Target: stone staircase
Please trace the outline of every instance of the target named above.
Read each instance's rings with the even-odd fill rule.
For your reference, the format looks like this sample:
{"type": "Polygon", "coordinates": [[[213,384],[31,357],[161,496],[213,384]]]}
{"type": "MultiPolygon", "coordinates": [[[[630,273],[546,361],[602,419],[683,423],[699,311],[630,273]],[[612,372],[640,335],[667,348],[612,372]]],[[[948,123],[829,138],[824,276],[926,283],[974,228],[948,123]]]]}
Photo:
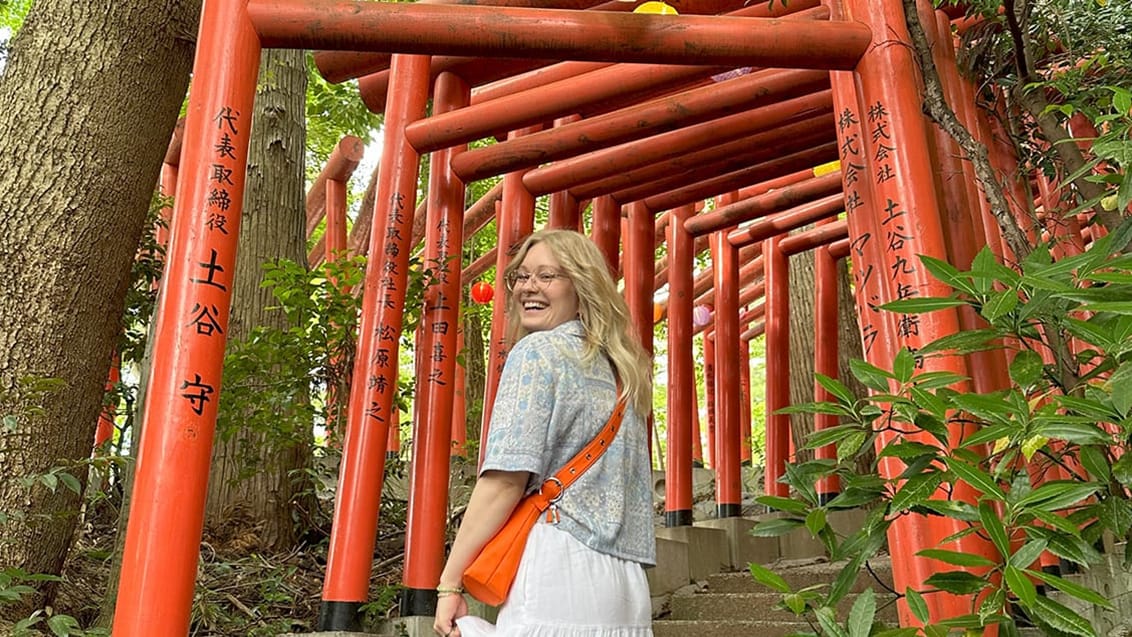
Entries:
{"type": "MultiPolygon", "coordinates": [[[[803,618],[778,606],[783,596],[759,584],[746,572],[709,574],[706,579],[677,591],[669,597],[667,610],[653,623],[655,637],[783,637],[800,632],[817,632],[803,618]]],[[[895,626],[897,622],[895,598],[888,590],[891,586],[891,563],[886,557],[869,562],[873,573],[862,570],[849,594],[838,607],[839,617],[846,617],[858,594],[870,587],[877,595],[876,620],[895,626]]],[[[830,584],[840,571],[840,566],[812,559],[782,560],[770,566],[787,581],[793,590],[830,584]]]]}

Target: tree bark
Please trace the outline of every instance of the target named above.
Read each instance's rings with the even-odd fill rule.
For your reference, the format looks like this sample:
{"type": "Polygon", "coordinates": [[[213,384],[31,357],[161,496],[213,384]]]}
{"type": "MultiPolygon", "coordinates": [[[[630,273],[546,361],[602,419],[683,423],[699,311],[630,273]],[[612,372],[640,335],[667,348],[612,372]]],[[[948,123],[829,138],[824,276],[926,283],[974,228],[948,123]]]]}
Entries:
{"type": "MultiPolygon", "coordinates": [[[[814,401],[814,370],[815,327],[813,291],[815,287],[813,251],[807,251],[790,258],[790,350],[791,404],[799,404],[814,401]]],[[[867,396],[867,390],[851,373],[849,360],[864,359],[858,322],[847,269],[843,260],[838,266],[838,380],[845,384],[855,396],[867,396]]],[[[814,429],[814,416],[794,413],[791,417],[791,430],[797,449],[795,463],[813,460],[813,451],[800,448],[814,429]]],[[[868,471],[873,455],[867,453],[857,464],[863,471],[868,471]]]]}
{"type": "MultiPolygon", "coordinates": [[[[0,567],[16,566],[30,573],[58,574],[71,543],[81,501],[68,489],[25,488],[20,479],[46,472],[52,467],[75,465],[89,457],[114,343],[118,335],[131,266],[159,170],[187,85],[199,4],[190,0],[102,3],[38,0],[12,44],[9,62],[0,79],[0,304],[0,394],[3,413],[20,416],[12,427],[0,429],[0,511],[10,517],[0,527],[0,567]],[[46,397],[29,391],[24,379],[58,379],[63,388],[46,397]]],[[[29,606],[9,605],[0,614],[21,614],[29,606]]],[[[71,467],[76,478],[85,480],[85,468],[71,467]]],[[[33,606],[47,601],[43,595],[29,601],[33,606]]]]}
{"type": "MultiPolygon", "coordinates": [[[[270,289],[261,287],[264,263],[282,258],[305,264],[305,203],[304,178],[306,69],[303,51],[269,50],[262,54],[249,154],[247,181],[233,288],[233,300],[228,336],[230,344],[246,339],[255,327],[289,328],[283,311],[268,309],[277,304],[270,289]]],[[[238,534],[240,545],[262,549],[287,550],[297,541],[292,516],[297,497],[306,490],[299,470],[311,465],[310,439],[299,430],[295,436],[281,436],[275,432],[240,429],[226,441],[218,437],[213,450],[205,528],[214,536],[222,529],[227,540],[238,534]]],[[[264,381],[269,381],[273,370],[263,369],[264,381]]]]}

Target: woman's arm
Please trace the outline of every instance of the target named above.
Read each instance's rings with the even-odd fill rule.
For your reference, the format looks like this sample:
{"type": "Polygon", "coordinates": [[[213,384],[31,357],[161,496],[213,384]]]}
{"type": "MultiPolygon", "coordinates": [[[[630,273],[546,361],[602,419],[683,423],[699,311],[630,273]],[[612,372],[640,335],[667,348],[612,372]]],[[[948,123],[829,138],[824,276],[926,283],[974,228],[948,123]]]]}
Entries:
{"type": "MultiPolygon", "coordinates": [[[[441,575],[439,588],[451,590],[462,589],[462,574],[482,548],[504,524],[512,511],[524,494],[530,473],[522,471],[486,471],[477,480],[445,566],[441,575]]],[[[463,595],[445,591],[440,593],[433,629],[440,635],[447,637],[458,637],[459,633],[454,624],[456,619],[467,614],[467,606],[463,595]]]]}
{"type": "Polygon", "coordinates": [[[457,587],[461,585],[463,572],[488,541],[501,528],[524,493],[530,476],[529,472],[486,471],[476,482],[445,567],[441,575],[440,582],[441,587],[457,587]]]}

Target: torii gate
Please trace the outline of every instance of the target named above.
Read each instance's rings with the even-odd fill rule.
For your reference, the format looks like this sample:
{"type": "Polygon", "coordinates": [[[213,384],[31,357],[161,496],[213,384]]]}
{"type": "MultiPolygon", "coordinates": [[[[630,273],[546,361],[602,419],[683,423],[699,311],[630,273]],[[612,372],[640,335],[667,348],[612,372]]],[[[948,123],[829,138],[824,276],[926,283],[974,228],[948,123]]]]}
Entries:
{"type": "MultiPolygon", "coordinates": [[[[387,134],[382,158],[357,359],[324,597],[322,629],[343,628],[366,598],[386,440],[397,377],[397,337],[401,327],[413,210],[401,194],[415,192],[419,153],[405,138],[405,127],[421,117],[429,91],[429,55],[518,57],[613,62],[858,71],[835,74],[833,103],[838,113],[842,160],[857,161],[869,175],[883,169],[884,181],[845,183],[846,193],[875,201],[874,211],[907,220],[918,232],[881,246],[879,227],[856,227],[850,212],[850,234],[871,251],[861,264],[897,269],[893,284],[935,295],[938,286],[915,266],[915,254],[942,255],[944,245],[928,156],[922,149],[926,134],[914,88],[896,83],[912,75],[910,53],[886,39],[904,31],[899,0],[845,0],[852,21],[794,21],[722,16],[660,16],[544,9],[315,0],[207,0],[203,8],[164,290],[157,313],[153,363],[118,596],[114,635],[181,635],[188,631],[224,347],[222,332],[199,329],[202,320],[227,325],[255,83],[261,47],[314,48],[394,53],[388,75],[387,134]],[[879,160],[862,125],[884,128],[886,160],[879,160]],[[228,234],[209,232],[209,217],[226,214],[228,234]]],[[[738,242],[718,233],[715,247],[720,256],[716,280],[724,309],[716,326],[717,366],[737,379],[739,337],[737,302],[738,242]]],[[[890,543],[908,564],[897,572],[897,586],[921,583],[933,569],[928,561],[911,555],[954,530],[905,516],[890,531],[890,543]]],[[[517,138],[508,151],[527,150],[519,159],[492,148],[462,154],[451,166],[462,177],[480,176],[540,164],[537,148],[517,138]]],[[[738,504],[738,448],[720,450],[721,514],[736,515],[738,504]]],[[[916,319],[918,328],[900,341],[913,347],[958,329],[955,313],[939,312],[916,319]]],[[[629,293],[636,317],[652,316],[650,275],[629,293]]],[[[734,437],[739,425],[737,394],[729,392],[720,410],[720,427],[734,437]]],[[[960,613],[965,600],[939,595],[931,599],[933,615],[941,617],[960,613]]],[[[631,241],[625,269],[653,263],[641,237],[631,241]]],[[[455,82],[437,98],[449,107],[466,105],[466,88],[455,82]]],[[[683,202],[645,200],[629,212],[639,221],[659,204],[674,208],[694,201],[695,195],[683,202]]],[[[783,417],[771,417],[771,441],[780,448],[786,438],[783,417]]],[[[771,242],[764,257],[769,278],[782,264],[771,242]]],[[[674,448],[680,468],[690,465],[690,444],[674,448]]],[[[688,250],[674,254],[671,268],[689,269],[688,250]]],[[[782,314],[768,306],[766,330],[772,334],[782,314]]],[[[651,217],[629,227],[648,227],[648,244],[653,241],[651,217]]],[[[427,602],[427,586],[408,590],[427,602]]],[[[431,458],[420,471],[439,470],[431,458]]]]}

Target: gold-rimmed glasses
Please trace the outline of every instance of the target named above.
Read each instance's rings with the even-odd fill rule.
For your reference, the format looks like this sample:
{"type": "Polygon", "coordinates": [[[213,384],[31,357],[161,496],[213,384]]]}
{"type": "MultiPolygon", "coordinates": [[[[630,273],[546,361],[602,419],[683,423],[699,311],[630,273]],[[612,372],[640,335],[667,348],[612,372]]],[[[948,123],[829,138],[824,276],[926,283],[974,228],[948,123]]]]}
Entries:
{"type": "Polygon", "coordinates": [[[517,271],[509,274],[505,281],[507,290],[513,292],[518,288],[522,287],[533,281],[537,290],[544,290],[557,279],[567,279],[569,275],[548,270],[541,270],[535,273],[517,271]]]}

